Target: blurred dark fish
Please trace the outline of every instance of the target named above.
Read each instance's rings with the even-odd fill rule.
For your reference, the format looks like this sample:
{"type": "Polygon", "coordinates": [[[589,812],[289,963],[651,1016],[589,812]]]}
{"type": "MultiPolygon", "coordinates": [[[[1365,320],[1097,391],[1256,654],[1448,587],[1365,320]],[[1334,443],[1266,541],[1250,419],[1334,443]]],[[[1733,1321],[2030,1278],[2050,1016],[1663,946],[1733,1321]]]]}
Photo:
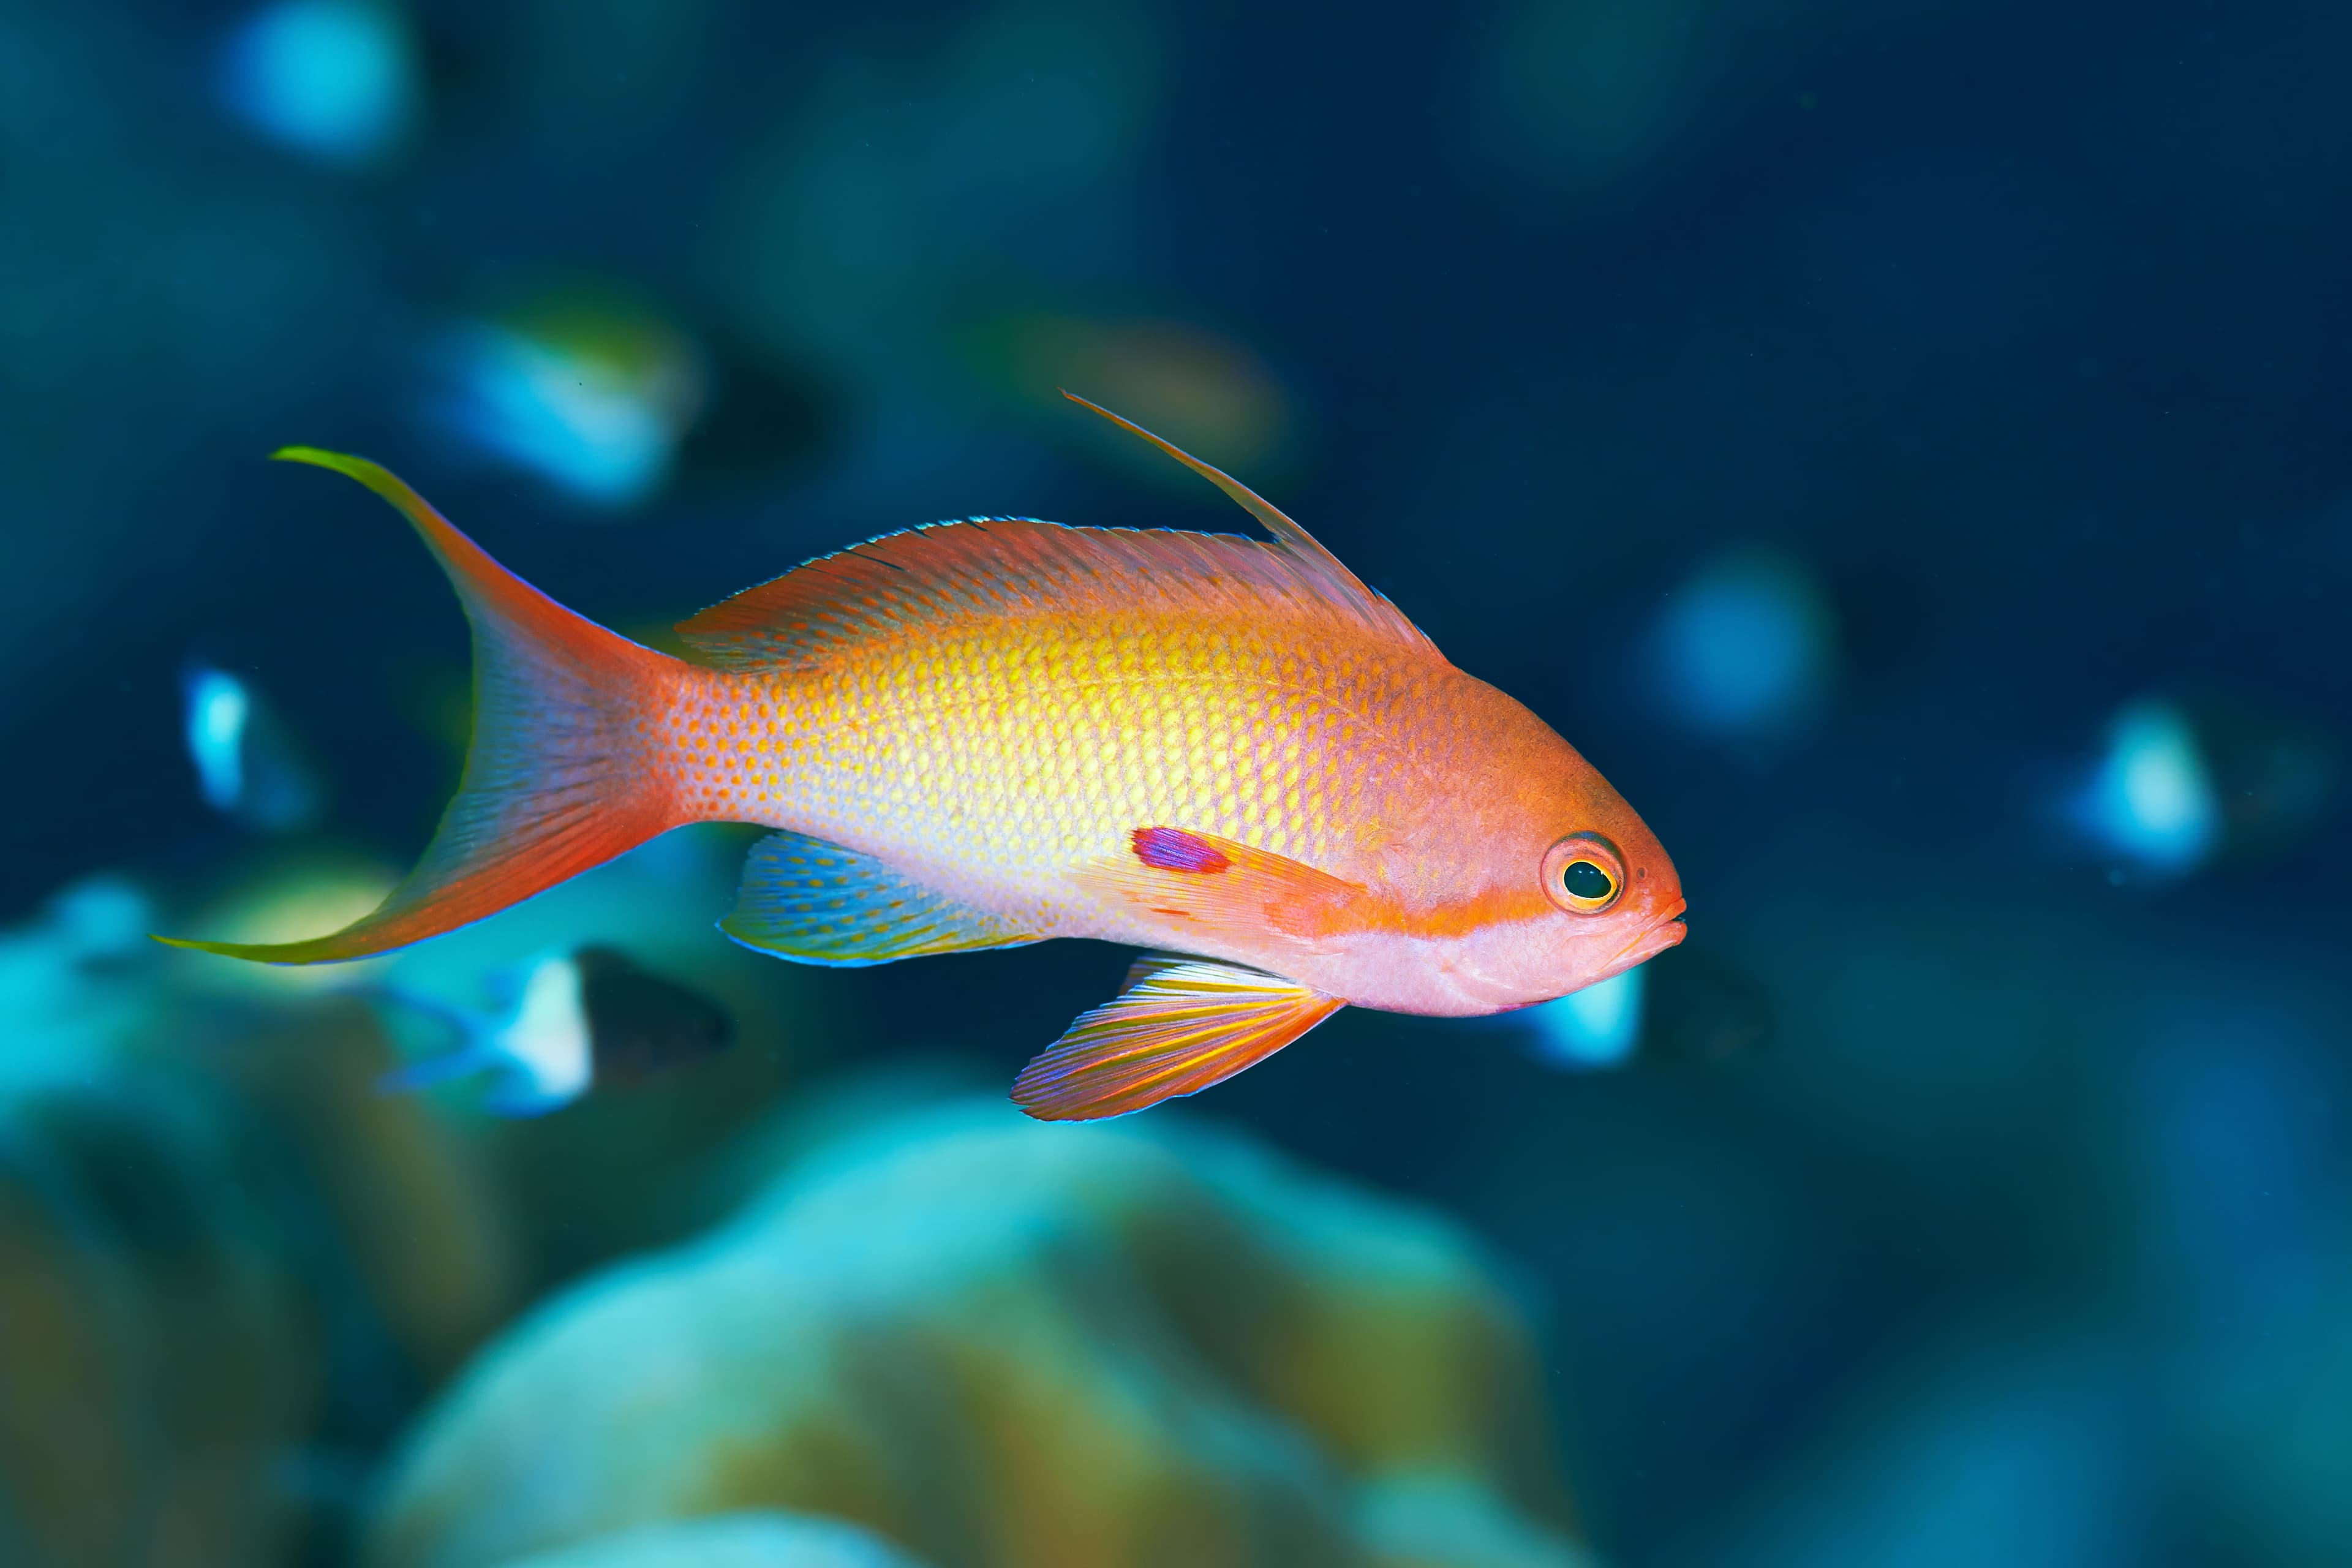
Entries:
{"type": "Polygon", "coordinates": [[[1776,1032],[1775,1011],[1767,987],[1736,963],[1717,951],[1685,943],[1665,954],[1583,990],[1513,1015],[1534,1034],[1538,1058],[1566,1070],[1589,1071],[1616,1068],[1637,1058],[1657,1061],[1722,1061],[1768,1046],[1776,1032]]]}
{"type": "Polygon", "coordinates": [[[285,726],[249,682],[226,671],[201,664],[191,667],[184,677],[184,740],[205,804],[247,828],[266,832],[297,831],[315,822],[323,799],[317,774],[285,726]]]}
{"type": "Polygon", "coordinates": [[[412,1064],[383,1080],[386,1091],[412,1090],[478,1072],[495,1075],[482,1103],[495,1114],[517,1118],[541,1115],[572,1102],[594,1089],[640,1086],[700,1062],[731,1043],[734,1024],[722,1006],[685,985],[646,971],[616,949],[591,945],[528,964],[509,1004],[482,1010],[458,1008],[395,986],[380,989],[382,998],[440,1019],[459,1032],[466,1043],[453,1052],[412,1064]]]}
{"type": "Polygon", "coordinates": [[[2334,802],[2341,769],[2340,751],[2334,739],[2315,725],[2221,698],[2191,700],[2186,710],[2207,761],[2220,816],[2224,851],[2232,857],[2261,858],[2284,850],[2317,825],[2334,802]]]}
{"type": "Polygon", "coordinates": [[[1654,972],[1649,990],[1649,1005],[1639,1048],[1643,1056],[1661,1061],[1725,1061],[1768,1048],[1777,1036],[1778,1016],[1770,991],[1761,980],[1718,949],[1684,946],[1644,966],[1654,972]]]}
{"type": "Polygon", "coordinates": [[[717,1054],[733,1042],[734,1021],[719,1004],[687,986],[641,968],[616,949],[589,945],[572,955],[580,971],[583,1007],[588,1019],[595,1084],[607,1087],[635,1087],[653,1082],[717,1054]]]}

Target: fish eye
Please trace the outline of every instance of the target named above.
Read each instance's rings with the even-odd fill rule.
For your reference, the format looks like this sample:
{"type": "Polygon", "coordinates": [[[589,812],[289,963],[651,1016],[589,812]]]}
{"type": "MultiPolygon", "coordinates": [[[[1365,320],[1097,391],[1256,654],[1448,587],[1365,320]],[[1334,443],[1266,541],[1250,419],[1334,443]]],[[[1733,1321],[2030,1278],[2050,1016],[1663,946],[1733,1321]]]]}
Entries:
{"type": "Polygon", "coordinates": [[[1593,901],[1605,900],[1613,890],[1614,883],[1606,871],[1591,860],[1581,858],[1570,862],[1563,874],[1563,887],[1572,899],[1593,901]]]}
{"type": "Polygon", "coordinates": [[[1622,893],[1626,879],[1622,858],[1612,845],[1595,834],[1575,834],[1553,846],[1544,858],[1542,875],[1546,893],[1559,907],[1575,913],[1598,913],[1612,906],[1622,893]]]}

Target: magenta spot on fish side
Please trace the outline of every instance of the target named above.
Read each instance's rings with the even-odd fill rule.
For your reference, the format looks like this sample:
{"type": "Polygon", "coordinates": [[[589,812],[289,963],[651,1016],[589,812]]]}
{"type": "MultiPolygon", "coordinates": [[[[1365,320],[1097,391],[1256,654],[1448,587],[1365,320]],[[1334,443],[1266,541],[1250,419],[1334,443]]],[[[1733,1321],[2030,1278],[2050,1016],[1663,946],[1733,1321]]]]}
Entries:
{"type": "Polygon", "coordinates": [[[1153,868],[1190,873],[1211,874],[1227,871],[1232,862],[1203,838],[1184,830],[1161,826],[1135,828],[1130,836],[1134,853],[1143,863],[1153,868]]]}

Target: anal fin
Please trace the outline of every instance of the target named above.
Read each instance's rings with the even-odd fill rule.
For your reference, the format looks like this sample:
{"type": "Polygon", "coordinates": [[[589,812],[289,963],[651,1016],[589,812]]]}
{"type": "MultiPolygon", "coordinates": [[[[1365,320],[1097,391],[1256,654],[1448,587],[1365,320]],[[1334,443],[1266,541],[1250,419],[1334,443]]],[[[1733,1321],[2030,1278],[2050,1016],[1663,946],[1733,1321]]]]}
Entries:
{"type": "Polygon", "coordinates": [[[1028,1115],[1045,1121],[1091,1120],[1132,1112],[1168,1098],[1193,1094],[1248,1068],[1308,1032],[1344,1005],[1343,1002],[1280,977],[1219,962],[1172,954],[1150,954],[1137,962],[1119,996],[1081,1016],[1058,1040],[1024,1068],[1011,1096],[1028,1115]]]}
{"type": "Polygon", "coordinates": [[[818,838],[780,831],[755,843],[746,861],[735,907],[719,923],[722,932],[742,943],[799,963],[844,967],[878,964],[917,956],[1024,944],[1041,939],[996,917],[912,881],[877,859],[818,838]]]}

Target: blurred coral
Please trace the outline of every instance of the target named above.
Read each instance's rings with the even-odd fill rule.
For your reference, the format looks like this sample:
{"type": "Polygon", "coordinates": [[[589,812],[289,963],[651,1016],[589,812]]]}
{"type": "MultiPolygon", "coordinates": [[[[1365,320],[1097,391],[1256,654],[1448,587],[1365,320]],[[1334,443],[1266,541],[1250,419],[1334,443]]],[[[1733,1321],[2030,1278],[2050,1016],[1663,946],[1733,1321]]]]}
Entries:
{"type": "Polygon", "coordinates": [[[508,1568],[924,1568],[920,1564],[853,1526],[770,1510],[653,1525],[516,1561],[508,1568]]]}
{"type": "Polygon", "coordinates": [[[386,1485],[368,1557],[382,1568],[485,1566],[648,1523],[751,1508],[782,1508],[853,1520],[941,1564],[1379,1564],[1385,1568],[1566,1568],[1585,1559],[1566,1539],[1536,1394],[1538,1376],[1519,1321],[1467,1241],[1445,1223],[1306,1174],[1237,1140],[1161,1120],[1147,1130],[1040,1128],[995,1105],[931,1110],[816,1150],[711,1238],[584,1283],[487,1352],[425,1424],[386,1485]]]}
{"type": "Polygon", "coordinates": [[[221,1107],[187,1107],[121,1084],[59,1088],[0,1110],[0,1560],[31,1564],[222,1563],[268,1561],[281,1550],[296,1521],[292,1510],[265,1485],[275,1458],[305,1427],[322,1394],[318,1341],[265,1204],[234,1158],[221,1107]]]}
{"type": "MultiPolygon", "coordinates": [[[[520,1130],[485,1116],[462,1096],[387,1093],[382,1085],[402,1057],[373,998],[392,965],[293,972],[219,963],[149,943],[158,910],[136,883],[99,877],[69,889],[0,944],[0,1561],[52,1567],[250,1565],[331,1548],[373,1457],[419,1400],[538,1288],[630,1246],[671,1240],[709,1217],[698,1155],[771,1103],[781,1082],[781,1010],[761,984],[789,972],[720,942],[679,910],[724,894],[723,862],[686,841],[587,879],[567,900],[478,926],[405,964],[404,984],[459,994],[539,939],[534,921],[630,938],[647,921],[705,933],[679,965],[726,1000],[754,1042],[704,1070],[626,1095],[597,1096],[520,1130]]],[[[311,856],[263,866],[215,901],[243,927],[300,921],[376,886],[366,868],[311,856]]]]}

